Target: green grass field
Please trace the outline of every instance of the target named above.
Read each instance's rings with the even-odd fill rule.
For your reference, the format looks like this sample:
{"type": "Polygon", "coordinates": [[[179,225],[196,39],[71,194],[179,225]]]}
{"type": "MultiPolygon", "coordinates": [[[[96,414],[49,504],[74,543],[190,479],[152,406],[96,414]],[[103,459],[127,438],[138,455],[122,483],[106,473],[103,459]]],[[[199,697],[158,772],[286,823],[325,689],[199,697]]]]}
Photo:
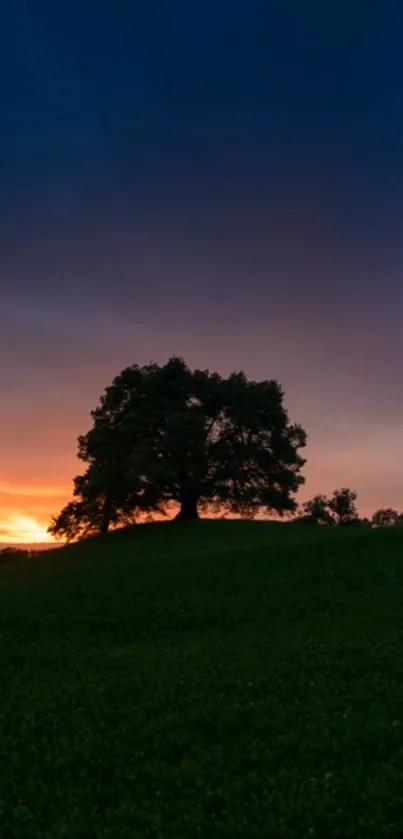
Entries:
{"type": "Polygon", "coordinates": [[[1,839],[82,839],[152,837],[156,839],[309,839],[397,839],[403,832],[403,530],[378,531],[330,530],[293,525],[221,521],[139,527],[0,569],[0,833],[1,839]]]}

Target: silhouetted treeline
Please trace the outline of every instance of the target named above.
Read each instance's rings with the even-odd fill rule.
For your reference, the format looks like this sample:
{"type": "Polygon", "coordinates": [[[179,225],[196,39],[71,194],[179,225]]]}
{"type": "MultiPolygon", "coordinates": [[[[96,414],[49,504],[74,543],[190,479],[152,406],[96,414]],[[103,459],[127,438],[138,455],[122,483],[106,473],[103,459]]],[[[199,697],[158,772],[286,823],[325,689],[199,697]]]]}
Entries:
{"type": "Polygon", "coordinates": [[[346,487],[334,491],[332,496],[317,495],[298,509],[295,496],[305,480],[301,472],[306,461],[299,452],[306,446],[307,434],[300,425],[291,423],[284,405],[284,392],[276,380],[251,381],[242,371],[226,377],[207,370],[190,370],[182,358],[173,357],[164,365],[132,366],[123,370],[106,389],[92,415],[92,428],[78,439],[78,456],[86,465],[86,471],[74,479],[73,498],[50,523],[49,532],[57,538],[68,541],[99,533],[158,514],[166,515],[176,504],[178,519],[195,520],[204,509],[217,514],[234,513],[251,519],[259,512],[296,516],[295,521],[332,526],[360,525],[383,527],[401,523],[402,515],[391,509],[378,510],[371,520],[360,519],[356,506],[357,492],[346,487]]]}
{"type": "Polygon", "coordinates": [[[403,524],[403,514],[391,508],[382,508],[375,512],[371,518],[360,518],[357,508],[357,495],[356,491],[345,487],[334,491],[330,498],[319,494],[303,504],[300,513],[296,516],[295,521],[334,526],[359,525],[370,527],[389,527],[403,524]]]}

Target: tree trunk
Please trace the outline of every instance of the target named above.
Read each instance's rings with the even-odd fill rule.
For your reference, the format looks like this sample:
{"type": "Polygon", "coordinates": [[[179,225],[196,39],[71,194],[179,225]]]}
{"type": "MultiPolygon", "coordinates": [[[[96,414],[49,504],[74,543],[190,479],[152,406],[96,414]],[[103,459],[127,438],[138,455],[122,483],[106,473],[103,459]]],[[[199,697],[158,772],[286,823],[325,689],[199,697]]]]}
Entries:
{"type": "Polygon", "coordinates": [[[112,512],[112,505],[110,499],[107,497],[104,502],[102,513],[101,530],[101,534],[107,535],[109,530],[112,512]]]}
{"type": "Polygon", "coordinates": [[[176,517],[175,516],[176,520],[196,520],[199,518],[198,513],[198,498],[193,496],[185,496],[182,500],[180,509],[176,517]]]}

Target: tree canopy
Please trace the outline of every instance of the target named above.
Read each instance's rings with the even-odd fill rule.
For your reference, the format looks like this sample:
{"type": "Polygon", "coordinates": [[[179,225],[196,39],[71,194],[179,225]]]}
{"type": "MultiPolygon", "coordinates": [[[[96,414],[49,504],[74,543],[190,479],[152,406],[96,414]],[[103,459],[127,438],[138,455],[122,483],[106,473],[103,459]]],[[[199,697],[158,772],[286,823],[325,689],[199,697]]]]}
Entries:
{"type": "Polygon", "coordinates": [[[345,525],[358,523],[359,519],[356,506],[357,494],[354,490],[344,487],[345,488],[335,490],[330,498],[324,495],[317,495],[303,504],[301,519],[305,521],[310,521],[317,524],[336,525],[345,525]]]}
{"type": "Polygon", "coordinates": [[[190,370],[182,358],[173,357],[164,365],[132,366],[123,370],[106,389],[97,408],[91,414],[93,424],[89,431],[78,439],[78,456],[87,466],[85,473],[74,479],[73,500],[51,521],[50,532],[58,538],[73,539],[99,532],[107,532],[110,526],[123,524],[145,513],[164,512],[172,501],[179,505],[178,518],[196,519],[203,505],[251,517],[261,509],[282,514],[296,510],[295,495],[304,479],[300,472],[305,462],[299,451],[306,445],[306,434],[300,425],[291,423],[283,404],[284,392],[277,380],[250,381],[243,372],[233,373],[226,378],[207,370],[190,370]]]}
{"type": "Polygon", "coordinates": [[[356,505],[357,497],[357,492],[346,487],[341,489],[335,490],[332,496],[329,500],[329,509],[333,517],[336,524],[343,525],[358,523],[359,519],[356,505]]]}
{"type": "Polygon", "coordinates": [[[301,518],[307,521],[311,521],[317,524],[333,524],[334,520],[329,508],[329,500],[326,496],[318,494],[303,504],[301,518]]]}
{"type": "Polygon", "coordinates": [[[394,526],[402,521],[403,521],[403,516],[397,511],[392,508],[381,508],[375,512],[372,518],[372,525],[376,527],[385,527],[394,526]]]}

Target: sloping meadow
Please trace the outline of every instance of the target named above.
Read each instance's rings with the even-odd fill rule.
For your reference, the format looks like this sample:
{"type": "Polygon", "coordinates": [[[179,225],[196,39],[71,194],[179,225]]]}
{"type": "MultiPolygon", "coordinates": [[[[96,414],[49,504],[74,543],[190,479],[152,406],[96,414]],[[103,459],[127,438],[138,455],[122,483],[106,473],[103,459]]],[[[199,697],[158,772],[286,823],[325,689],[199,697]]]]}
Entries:
{"type": "Polygon", "coordinates": [[[398,839],[403,823],[403,531],[332,530],[284,524],[204,521],[140,526],[0,569],[0,648],[2,683],[0,697],[0,831],[2,837],[69,839],[96,837],[186,837],[320,839],[398,839]]]}

